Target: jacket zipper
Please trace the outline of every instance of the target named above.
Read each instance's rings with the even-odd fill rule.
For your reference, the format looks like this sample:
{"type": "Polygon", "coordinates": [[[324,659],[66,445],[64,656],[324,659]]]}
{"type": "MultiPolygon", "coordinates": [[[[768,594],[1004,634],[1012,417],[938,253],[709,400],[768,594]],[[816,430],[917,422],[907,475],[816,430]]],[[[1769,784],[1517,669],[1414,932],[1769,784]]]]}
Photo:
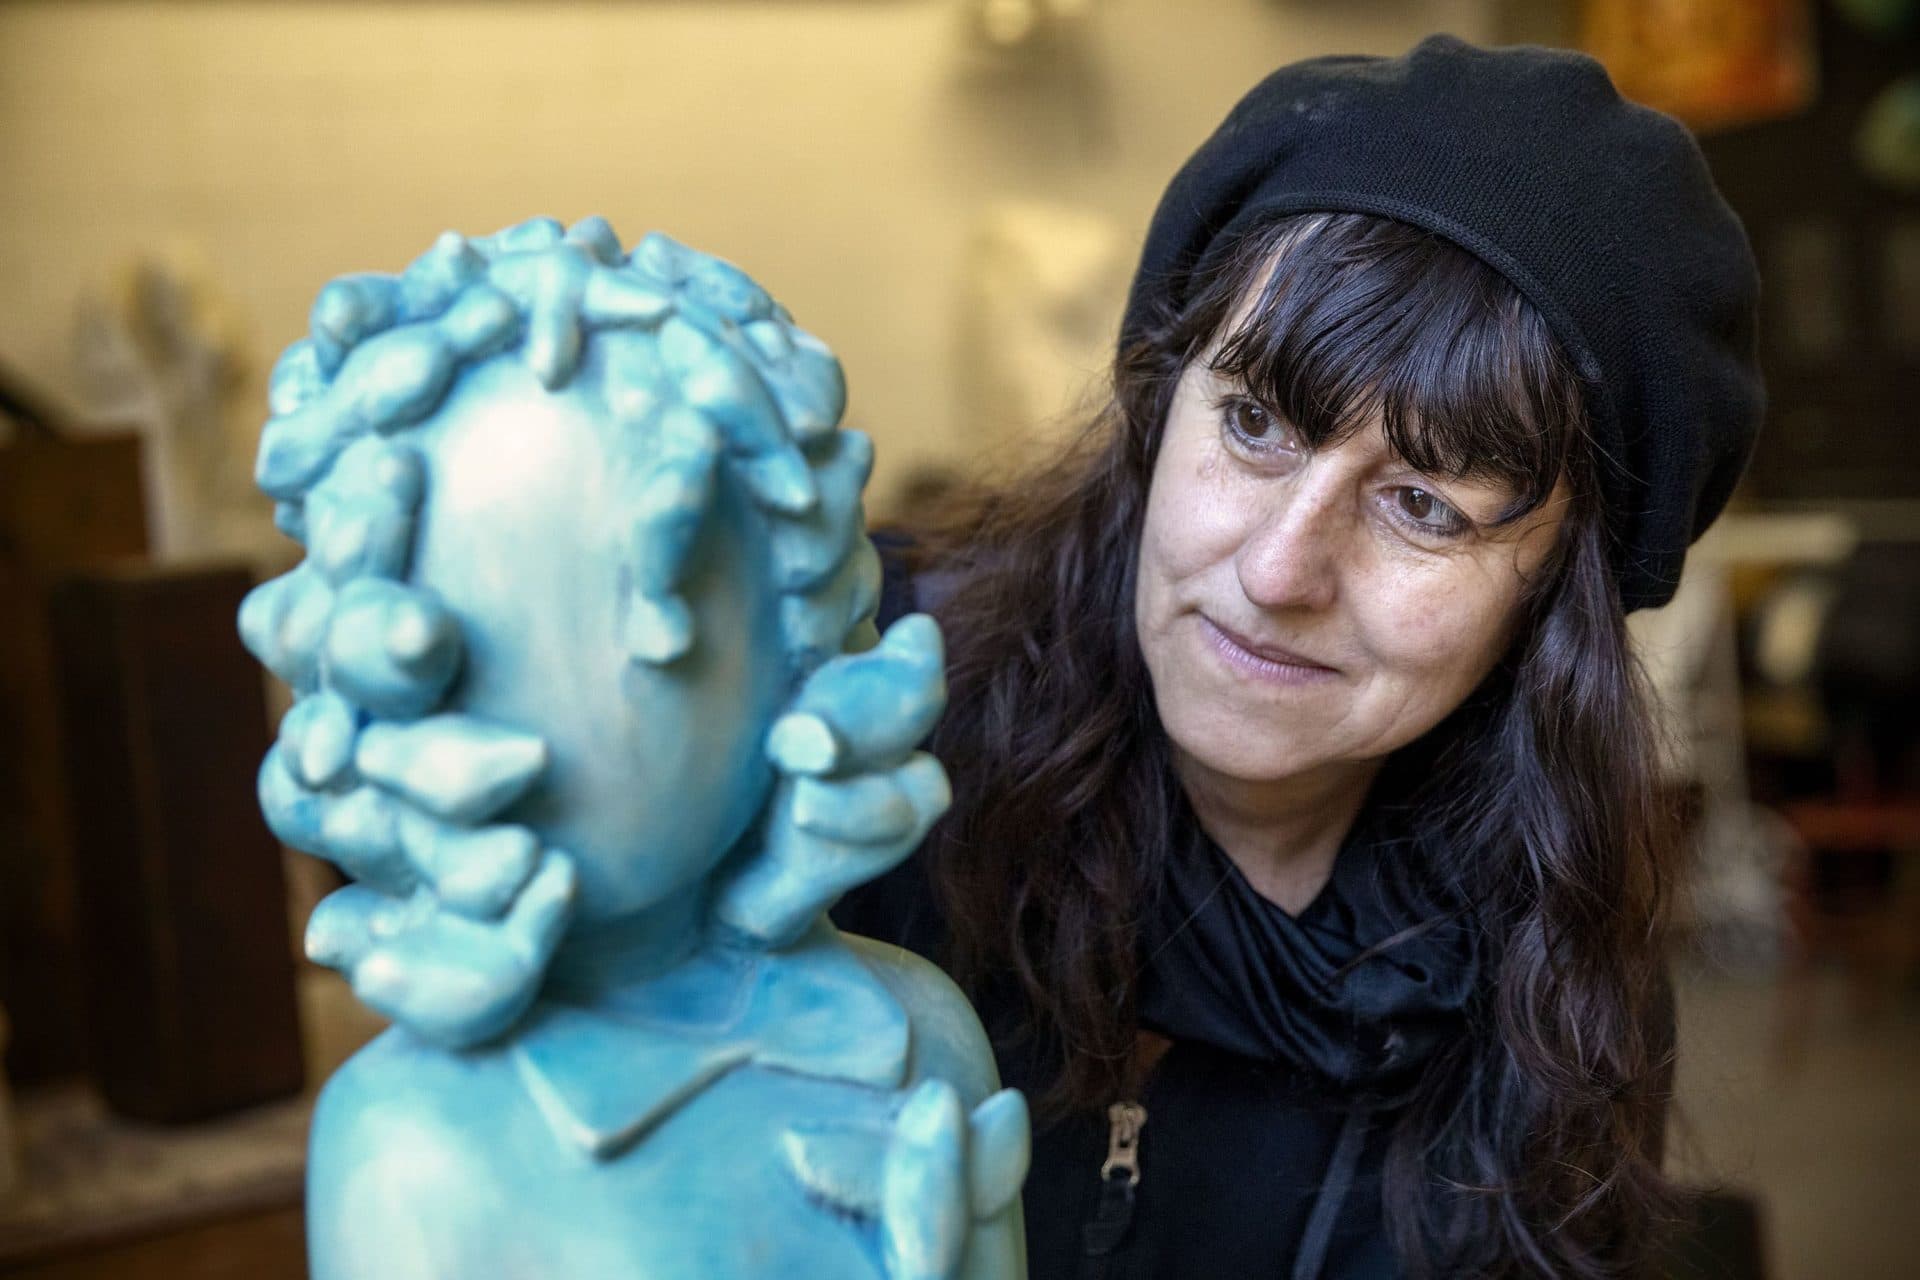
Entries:
{"type": "Polygon", "coordinates": [[[1108,1107],[1109,1141],[1107,1156],[1100,1170],[1101,1190],[1094,1217],[1083,1225],[1082,1280],[1096,1280],[1109,1274],[1116,1255],[1126,1239],[1132,1223],[1137,1188],[1141,1180],[1140,1137],[1148,1116],[1145,1107],[1136,1101],[1120,1101],[1108,1107]]]}

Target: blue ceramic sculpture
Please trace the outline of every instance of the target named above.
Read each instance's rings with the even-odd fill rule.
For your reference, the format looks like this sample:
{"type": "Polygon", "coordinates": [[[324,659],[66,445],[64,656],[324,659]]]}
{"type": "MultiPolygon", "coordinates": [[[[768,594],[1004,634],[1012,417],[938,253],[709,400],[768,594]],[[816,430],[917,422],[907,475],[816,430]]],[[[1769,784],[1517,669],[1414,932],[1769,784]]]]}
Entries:
{"type": "Polygon", "coordinates": [[[539,219],[482,240],[449,234],[399,276],[345,276],[319,293],[311,330],[277,365],[256,475],[306,560],[248,597],[240,621],[247,646],[298,695],[259,777],[262,807],[282,840],[336,862],[355,882],[324,900],[308,926],[307,949],[396,1024],[343,1067],[321,1094],[312,1135],[307,1224],[315,1280],[447,1278],[1011,1277],[1023,1274],[1018,1194],[1029,1143],[1024,1102],[998,1082],[973,1011],[938,971],[904,951],[836,933],[822,913],[841,892],[903,859],[948,801],[942,768],[916,749],[945,699],[939,630],[923,615],[874,632],[878,564],[860,516],[872,445],[837,426],[845,394],[838,362],[737,268],[652,234],[628,255],[601,219],[570,227],[539,219]]]}

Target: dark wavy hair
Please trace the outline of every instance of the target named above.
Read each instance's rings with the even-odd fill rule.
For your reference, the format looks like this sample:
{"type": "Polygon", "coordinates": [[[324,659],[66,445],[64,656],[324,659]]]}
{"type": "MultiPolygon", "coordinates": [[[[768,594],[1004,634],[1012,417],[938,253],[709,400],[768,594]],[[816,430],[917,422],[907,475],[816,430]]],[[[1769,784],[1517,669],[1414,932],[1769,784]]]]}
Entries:
{"type": "Polygon", "coordinates": [[[1512,488],[1511,520],[1538,508],[1564,479],[1572,496],[1553,553],[1527,585],[1510,650],[1477,692],[1418,744],[1424,780],[1413,802],[1441,828],[1445,876],[1476,905],[1494,977],[1469,1010],[1471,1033],[1442,1052],[1394,1123],[1383,1194],[1395,1245],[1414,1274],[1619,1276],[1645,1266],[1651,1229],[1676,1209],[1660,1168],[1672,1057],[1672,1010],[1661,955],[1671,834],[1655,800],[1655,743],[1612,574],[1580,381],[1541,317],[1501,275],[1447,240],[1370,214],[1306,214],[1279,219],[1231,245],[1177,313],[1157,315],[1114,365],[1112,399],[1070,448],[1043,465],[967,496],[919,541],[915,561],[952,584],[936,611],[949,637],[951,708],[932,746],[955,777],[955,803],[924,853],[949,929],[947,964],[970,991],[1008,987],[1024,1017],[1001,1033],[1026,1042],[1047,1071],[1042,1116],[1101,1108],[1119,1096],[1136,1039],[1137,932],[1182,813],[1134,624],[1134,585],[1143,514],[1164,423],[1181,370],[1204,354],[1318,444],[1342,438],[1379,415],[1392,448],[1427,473],[1493,475],[1512,488]]]}

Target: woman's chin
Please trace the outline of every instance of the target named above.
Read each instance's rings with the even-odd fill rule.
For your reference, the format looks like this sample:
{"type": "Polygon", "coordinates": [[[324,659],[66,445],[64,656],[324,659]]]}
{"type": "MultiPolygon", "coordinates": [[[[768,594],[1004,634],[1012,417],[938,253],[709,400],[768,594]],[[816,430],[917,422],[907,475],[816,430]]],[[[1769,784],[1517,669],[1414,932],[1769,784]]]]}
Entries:
{"type": "Polygon", "coordinates": [[[1238,734],[1210,732],[1204,735],[1181,735],[1168,728],[1177,754],[1214,777],[1246,784],[1280,784],[1315,772],[1334,762],[1324,746],[1307,741],[1293,728],[1283,736],[1263,735],[1253,726],[1238,734]]]}

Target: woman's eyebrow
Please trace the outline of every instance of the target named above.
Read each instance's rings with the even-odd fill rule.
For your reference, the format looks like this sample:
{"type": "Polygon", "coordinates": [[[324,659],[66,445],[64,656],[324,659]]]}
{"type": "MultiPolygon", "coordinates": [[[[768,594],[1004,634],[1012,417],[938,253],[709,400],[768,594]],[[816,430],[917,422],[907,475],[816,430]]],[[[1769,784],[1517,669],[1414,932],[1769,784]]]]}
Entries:
{"type": "Polygon", "coordinates": [[[1458,501],[1473,502],[1477,507],[1482,497],[1491,509],[1484,517],[1477,512],[1464,512],[1479,524],[1491,526],[1506,523],[1523,495],[1522,486],[1512,475],[1485,463],[1480,463],[1463,470],[1446,469],[1432,470],[1419,467],[1395,452],[1390,452],[1391,464],[1439,486],[1446,486],[1451,491],[1448,496],[1458,501]],[[1456,490],[1463,487],[1470,491],[1462,494],[1456,490]]]}

